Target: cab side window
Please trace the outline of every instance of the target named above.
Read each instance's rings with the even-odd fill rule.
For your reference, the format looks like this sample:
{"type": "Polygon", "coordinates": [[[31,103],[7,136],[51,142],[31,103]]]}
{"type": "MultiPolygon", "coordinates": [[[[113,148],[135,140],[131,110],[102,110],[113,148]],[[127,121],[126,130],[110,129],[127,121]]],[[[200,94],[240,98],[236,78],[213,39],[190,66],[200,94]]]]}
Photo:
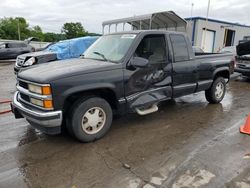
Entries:
{"type": "Polygon", "coordinates": [[[163,63],[163,61],[166,61],[166,49],[165,36],[163,35],[148,35],[144,37],[138,46],[135,52],[135,56],[140,57],[147,59],[148,59],[150,64],[163,63]]]}
{"type": "Polygon", "coordinates": [[[16,45],[16,43],[8,43],[8,48],[17,48],[16,45]]]}
{"type": "Polygon", "coordinates": [[[189,56],[187,44],[184,36],[182,35],[175,34],[171,34],[170,37],[171,42],[172,44],[174,56],[175,62],[183,61],[187,61],[189,60],[189,56]]]}
{"type": "Polygon", "coordinates": [[[22,43],[21,42],[20,47],[26,47],[28,46],[24,43],[22,43]]]}

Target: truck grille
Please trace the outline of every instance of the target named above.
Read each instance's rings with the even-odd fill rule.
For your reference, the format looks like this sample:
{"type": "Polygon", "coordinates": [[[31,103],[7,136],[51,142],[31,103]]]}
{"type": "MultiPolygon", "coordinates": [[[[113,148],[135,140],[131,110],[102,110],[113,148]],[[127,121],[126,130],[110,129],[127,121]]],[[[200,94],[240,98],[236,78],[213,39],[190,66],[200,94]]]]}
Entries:
{"type": "Polygon", "coordinates": [[[30,100],[29,96],[22,93],[20,93],[20,95],[21,99],[27,102],[30,102],[30,100]]]}
{"type": "Polygon", "coordinates": [[[19,86],[23,88],[28,89],[28,84],[26,82],[19,80],[18,83],[19,86]]]}

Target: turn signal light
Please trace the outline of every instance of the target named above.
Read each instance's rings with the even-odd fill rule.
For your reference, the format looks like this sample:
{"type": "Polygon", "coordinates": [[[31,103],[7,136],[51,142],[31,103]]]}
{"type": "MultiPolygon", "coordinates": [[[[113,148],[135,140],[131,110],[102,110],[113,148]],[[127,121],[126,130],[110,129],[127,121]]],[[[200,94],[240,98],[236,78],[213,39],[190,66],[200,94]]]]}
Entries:
{"type": "Polygon", "coordinates": [[[52,100],[44,100],[43,103],[43,107],[46,108],[53,108],[53,104],[52,100]]]}
{"type": "Polygon", "coordinates": [[[51,95],[51,90],[50,86],[42,86],[42,94],[45,95],[51,95]]]}

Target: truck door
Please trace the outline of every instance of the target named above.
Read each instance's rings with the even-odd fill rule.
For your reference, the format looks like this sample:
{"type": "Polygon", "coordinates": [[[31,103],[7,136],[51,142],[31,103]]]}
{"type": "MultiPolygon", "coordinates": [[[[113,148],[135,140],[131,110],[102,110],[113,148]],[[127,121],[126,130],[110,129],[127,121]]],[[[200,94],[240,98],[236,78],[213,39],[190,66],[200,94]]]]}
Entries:
{"type": "Polygon", "coordinates": [[[148,67],[139,68],[131,67],[128,62],[127,68],[124,73],[125,85],[125,97],[131,109],[141,107],[147,108],[151,105],[155,105],[161,100],[171,97],[172,93],[171,86],[171,71],[172,67],[168,60],[168,56],[167,45],[164,34],[151,34],[145,36],[142,38],[133,55],[132,58],[137,57],[143,58],[148,60],[148,67]]]}
{"type": "Polygon", "coordinates": [[[173,70],[172,77],[173,81],[172,86],[173,84],[173,96],[176,97],[182,96],[188,94],[194,93],[196,89],[198,80],[198,71],[200,63],[200,62],[196,61],[195,58],[191,58],[189,54],[190,54],[190,50],[188,48],[188,42],[184,36],[185,35],[177,34],[170,34],[170,42],[172,46],[173,56],[172,54],[173,61],[172,59],[173,70]]]}

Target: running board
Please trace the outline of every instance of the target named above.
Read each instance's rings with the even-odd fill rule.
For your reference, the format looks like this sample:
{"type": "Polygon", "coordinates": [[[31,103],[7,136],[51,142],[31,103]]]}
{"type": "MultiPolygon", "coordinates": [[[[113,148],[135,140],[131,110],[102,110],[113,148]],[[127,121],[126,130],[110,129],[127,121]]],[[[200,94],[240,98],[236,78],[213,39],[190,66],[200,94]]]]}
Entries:
{"type": "Polygon", "coordinates": [[[135,108],[136,112],[140,115],[145,115],[158,111],[158,107],[155,103],[154,105],[151,105],[153,106],[147,109],[143,110],[142,110],[138,108],[135,108]]]}

